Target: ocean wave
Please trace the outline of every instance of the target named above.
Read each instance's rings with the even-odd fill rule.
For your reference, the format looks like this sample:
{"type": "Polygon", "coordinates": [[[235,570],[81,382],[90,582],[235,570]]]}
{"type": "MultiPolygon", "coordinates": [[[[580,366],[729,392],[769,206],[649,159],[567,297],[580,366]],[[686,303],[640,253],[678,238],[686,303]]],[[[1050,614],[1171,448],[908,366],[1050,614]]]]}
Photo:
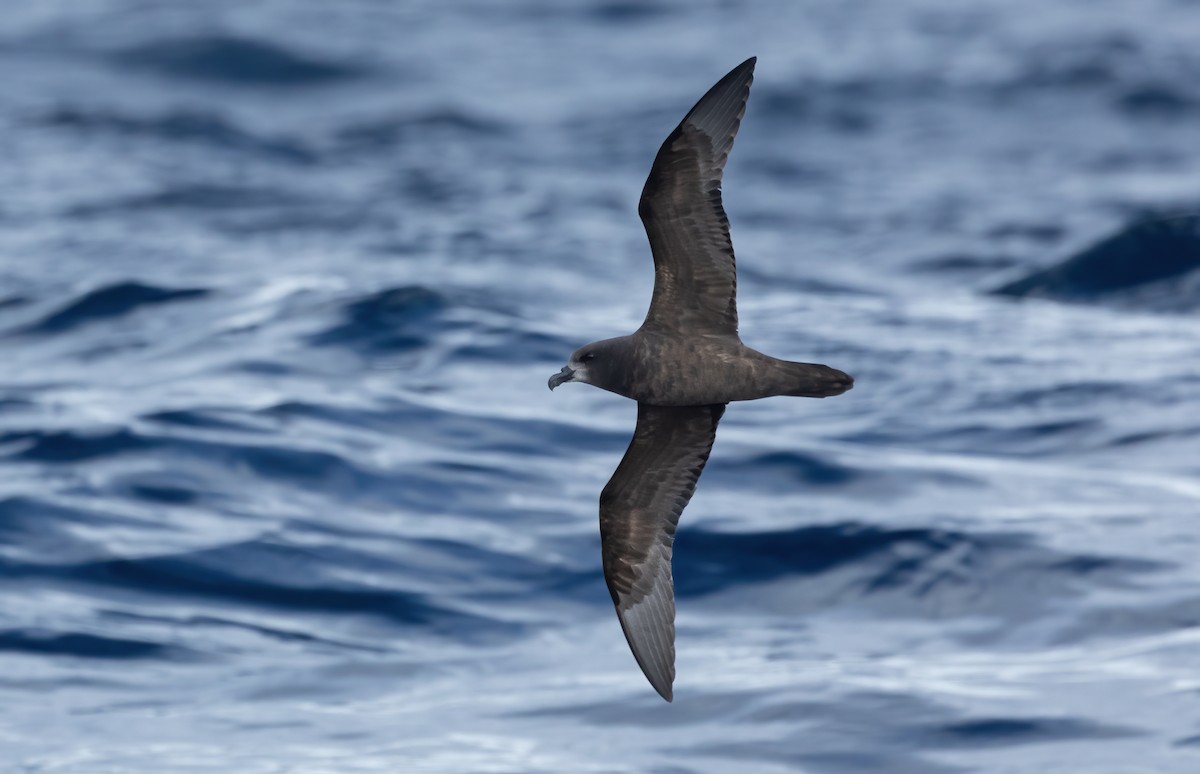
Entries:
{"type": "Polygon", "coordinates": [[[20,653],[50,657],[63,657],[117,660],[143,659],[192,660],[196,655],[184,648],[150,641],[119,638],[82,632],[61,632],[39,629],[9,629],[0,631],[0,652],[20,653]]]}
{"type": "Polygon", "coordinates": [[[321,572],[322,559],[305,550],[261,541],[245,543],[178,555],[105,561],[72,567],[67,574],[72,578],[133,588],[143,592],[183,597],[193,596],[227,600],[236,604],[320,612],[366,613],[390,619],[402,624],[428,624],[434,617],[447,614],[414,594],[353,584],[339,583],[321,572]]]}
{"type": "Polygon", "coordinates": [[[204,288],[172,288],[150,285],[134,281],[127,281],[102,286],[83,293],[61,308],[19,329],[16,333],[29,335],[69,333],[100,320],[123,317],[143,308],[205,297],[212,292],[204,288]]]}
{"type": "Polygon", "coordinates": [[[292,50],[279,42],[217,34],[210,34],[156,41],[138,45],[113,53],[110,59],[121,65],[181,77],[232,84],[291,87],[316,85],[362,77],[370,70],[361,63],[342,62],[292,50]]]}
{"type": "Polygon", "coordinates": [[[700,529],[682,529],[677,537],[675,585],[679,597],[702,597],[748,585],[820,576],[837,579],[795,585],[789,598],[796,612],[839,606],[872,606],[873,598],[886,599],[883,610],[889,615],[927,615],[936,609],[938,616],[996,616],[1027,624],[1037,616],[1051,613],[1048,603],[1053,596],[1074,597],[1084,593],[1081,585],[1114,587],[1164,568],[1155,563],[1133,558],[1065,554],[1036,545],[1026,534],[976,533],[919,528],[891,529],[854,522],[757,533],[717,532],[700,529]],[[1027,596],[1030,584],[1039,588],[1036,604],[1027,596]]]}
{"type": "Polygon", "coordinates": [[[1189,283],[1180,280],[1200,269],[1200,216],[1185,215],[1175,217],[1150,219],[1133,224],[1055,265],[1004,284],[992,291],[997,294],[1018,297],[1032,296],[1072,301],[1093,301],[1146,291],[1146,286],[1172,282],[1176,284],[1159,287],[1153,298],[1159,302],[1171,300],[1167,308],[1200,305],[1200,281],[1189,283]]]}
{"type": "Polygon", "coordinates": [[[1146,732],[1131,726],[1122,726],[1093,723],[1080,718],[1042,717],[1024,717],[1020,718],[996,717],[965,720],[938,726],[911,729],[920,739],[920,743],[938,748],[970,747],[975,748],[980,745],[995,747],[1041,744],[1049,742],[1098,739],[1114,739],[1145,736],[1146,732]]]}
{"type": "Polygon", "coordinates": [[[260,136],[236,125],[228,118],[216,113],[184,110],[149,116],[122,113],[110,110],[68,106],[62,106],[36,119],[36,123],[43,126],[72,131],[87,135],[110,134],[141,139],[162,140],[172,142],[201,144],[221,149],[243,152],[259,157],[271,158],[298,163],[313,163],[317,158],[317,153],[297,139],[260,136]]]}
{"type": "Polygon", "coordinates": [[[449,307],[449,301],[438,293],[422,286],[412,285],[384,289],[346,303],[341,310],[341,322],[309,337],[310,343],[319,346],[337,345],[352,348],[368,354],[402,352],[414,349],[426,343],[445,327],[435,324],[449,307]]]}
{"type": "Polygon", "coordinates": [[[21,460],[59,464],[75,463],[99,457],[107,457],[135,451],[146,451],[154,445],[152,441],[125,428],[99,431],[19,431],[0,434],[0,447],[16,448],[7,456],[21,460]]]}
{"type": "Polygon", "coordinates": [[[770,491],[793,490],[798,484],[821,487],[825,486],[834,487],[857,482],[872,475],[868,472],[840,464],[829,459],[799,452],[769,452],[736,459],[717,459],[711,463],[706,473],[706,480],[719,481],[728,486],[750,488],[756,491],[770,491]]]}
{"type": "Polygon", "coordinates": [[[0,311],[22,307],[32,302],[32,299],[26,296],[14,295],[0,298],[0,311]]]}
{"type": "Polygon", "coordinates": [[[430,134],[437,135],[440,140],[456,137],[475,139],[507,135],[511,128],[506,124],[477,112],[472,112],[459,108],[443,108],[348,122],[337,129],[334,135],[335,145],[344,149],[377,152],[384,151],[398,144],[416,141],[430,134]]]}
{"type": "Polygon", "coordinates": [[[1116,98],[1115,103],[1118,109],[1129,115],[1166,118],[1187,118],[1194,115],[1200,108],[1200,97],[1164,83],[1148,83],[1127,88],[1116,98]]]}
{"type": "MultiPolygon", "coordinates": [[[[1076,451],[1103,443],[1107,422],[1100,416],[1070,416],[1046,421],[1031,417],[1007,417],[1003,419],[985,419],[968,414],[951,418],[934,426],[914,427],[902,422],[896,422],[887,427],[847,434],[842,439],[859,443],[884,443],[969,454],[986,447],[991,455],[1034,456],[1053,455],[1068,450],[1076,451]]],[[[1011,409],[1025,408],[1011,399],[1001,399],[1011,409]]]]}
{"type": "Polygon", "coordinates": [[[162,211],[186,213],[196,211],[226,212],[236,214],[244,210],[268,210],[310,203],[309,199],[298,191],[262,187],[201,183],[184,183],[170,185],[154,191],[71,206],[66,214],[76,218],[92,218],[117,214],[162,211]]]}

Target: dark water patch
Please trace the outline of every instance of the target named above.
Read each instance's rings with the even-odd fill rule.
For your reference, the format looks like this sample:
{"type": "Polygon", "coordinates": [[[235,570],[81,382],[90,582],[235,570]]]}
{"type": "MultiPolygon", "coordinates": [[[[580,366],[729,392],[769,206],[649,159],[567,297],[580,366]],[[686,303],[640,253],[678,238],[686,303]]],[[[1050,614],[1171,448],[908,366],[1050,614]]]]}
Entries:
{"type": "Polygon", "coordinates": [[[75,632],[63,633],[37,629],[9,629],[0,631],[0,652],[20,653],[52,657],[63,656],[79,658],[121,660],[156,658],[177,659],[187,651],[179,648],[149,641],[126,639],[75,632]]]}
{"type": "Polygon", "coordinates": [[[193,409],[180,409],[154,412],[142,415],[141,419],[147,421],[175,427],[225,431],[260,433],[268,429],[254,423],[245,413],[234,410],[224,410],[216,408],[195,408],[193,409]]]}
{"type": "Polygon", "coordinates": [[[690,698],[686,704],[678,704],[679,712],[662,713],[662,706],[647,702],[631,702],[623,698],[617,697],[596,701],[581,695],[578,701],[519,710],[515,714],[524,717],[537,718],[569,715],[580,719],[592,727],[646,727],[651,726],[678,727],[731,715],[741,717],[747,706],[753,703],[755,696],[751,691],[710,690],[690,698]]]}
{"type": "Polygon", "coordinates": [[[125,66],[186,78],[226,83],[262,86],[293,87],[324,84],[363,76],[368,71],[362,65],[335,61],[297,52],[274,42],[226,35],[202,35],[153,42],[123,50],[113,55],[113,60],[125,66]]]}
{"type": "Polygon", "coordinates": [[[1036,545],[1029,536],[1007,533],[970,533],[931,529],[890,529],[849,523],[756,533],[731,533],[681,528],[674,559],[676,590],[679,597],[702,596],[747,584],[757,584],[793,577],[836,576],[837,583],[811,583],[799,588],[795,601],[798,609],[852,603],[877,597],[884,599],[892,615],[914,608],[918,614],[1012,616],[1027,624],[1052,596],[1077,596],[1086,586],[1120,587],[1139,575],[1163,569],[1159,564],[1142,560],[1084,554],[1068,555],[1036,545]],[[1030,598],[1030,588],[1038,589],[1036,598],[1030,598]],[[816,595],[805,600],[801,593],[816,595]]]}
{"type": "Polygon", "coordinates": [[[376,151],[417,139],[427,139],[431,136],[442,138],[459,137],[466,140],[475,140],[508,134],[509,127],[500,121],[454,108],[443,108],[401,115],[396,115],[353,123],[342,128],[335,135],[336,144],[348,150],[363,150],[376,151]]]}
{"type": "Polygon", "coordinates": [[[1108,557],[1088,555],[1078,555],[1047,563],[1047,568],[1053,571],[1060,572],[1076,577],[1084,578],[1096,575],[1110,575],[1121,572],[1126,569],[1137,568],[1152,570],[1159,566],[1154,563],[1124,558],[1108,557]]]}
{"type": "Polygon", "coordinates": [[[6,297],[0,298],[0,311],[18,308],[28,305],[33,300],[26,296],[15,295],[6,297]]]}
{"type": "Polygon", "coordinates": [[[997,225],[987,230],[986,236],[991,239],[1018,239],[1041,243],[1052,243],[1061,240],[1066,234],[1065,226],[1055,223],[1015,222],[1010,222],[997,225]]]}
{"type": "Polygon", "coordinates": [[[153,448],[160,457],[205,466],[216,466],[243,479],[272,482],[348,503],[373,501],[428,514],[454,512],[459,509],[488,507],[502,473],[490,470],[486,475],[469,474],[433,463],[390,471],[375,471],[362,466],[340,453],[285,444],[261,444],[171,435],[167,436],[135,436],[145,448],[153,448]]]}
{"type": "Polygon", "coordinates": [[[749,488],[759,491],[774,491],[794,489],[797,483],[820,487],[839,487],[859,481],[868,476],[867,472],[839,464],[824,458],[793,451],[789,452],[770,452],[732,460],[728,456],[711,461],[706,470],[705,478],[709,480],[720,480],[724,486],[749,488]]]}
{"type": "Polygon", "coordinates": [[[777,89],[766,83],[756,91],[756,111],[767,119],[781,120],[793,124],[799,122],[826,128],[846,139],[873,132],[878,121],[871,109],[872,100],[890,93],[894,87],[898,90],[912,88],[917,84],[878,84],[863,82],[846,82],[838,84],[824,84],[818,87],[810,84],[808,89],[777,89]]]}
{"type": "Polygon", "coordinates": [[[75,108],[61,108],[37,120],[39,124],[89,134],[100,132],[132,137],[158,139],[176,142],[198,143],[218,148],[247,152],[259,156],[301,163],[314,162],[316,155],[297,141],[274,138],[262,138],[236,126],[227,119],[216,114],[183,111],[154,116],[136,116],[101,110],[86,110],[75,108]]]}
{"type": "Polygon", "coordinates": [[[142,308],[208,296],[211,291],[201,288],[166,288],[130,281],[103,286],[86,293],[59,310],[19,330],[23,334],[55,334],[70,331],[97,321],[122,317],[142,308]]]}
{"type": "Polygon", "coordinates": [[[1193,116],[1200,107],[1200,98],[1165,83],[1149,83],[1126,89],[1115,101],[1115,107],[1124,114],[1139,117],[1180,118],[1193,116]]]}
{"type": "MultiPolygon", "coordinates": [[[[477,465],[463,466],[442,462],[428,462],[407,468],[381,480],[378,495],[418,514],[489,514],[496,518],[505,512],[505,503],[496,499],[496,492],[502,490],[509,494],[517,490],[543,492],[551,480],[542,472],[517,466],[489,466],[477,465]]],[[[523,513],[522,509],[516,507],[514,512],[523,513]]]]}
{"type": "MultiPolygon", "coordinates": [[[[1033,296],[1074,301],[1090,301],[1118,294],[1145,285],[1179,278],[1200,268],[1200,215],[1184,215],[1148,220],[1133,224],[1058,264],[996,288],[993,293],[1017,297],[1033,296]]],[[[1200,296],[1189,300],[1200,305],[1200,296]]]]}
{"type": "MultiPolygon", "coordinates": [[[[283,524],[288,534],[304,534],[307,541],[317,537],[322,543],[321,558],[343,566],[385,575],[399,572],[418,579],[425,586],[437,585],[447,597],[459,593],[476,599],[527,598],[533,583],[555,595],[584,582],[593,583],[593,589],[606,603],[610,601],[598,565],[581,570],[565,562],[557,550],[548,554],[528,555],[517,550],[505,550],[450,537],[412,537],[400,534],[380,523],[332,522],[318,518],[298,517],[283,524]],[[342,549],[337,545],[347,539],[379,547],[378,553],[342,549]],[[481,586],[477,579],[485,575],[491,580],[481,586]]],[[[593,546],[588,545],[587,554],[593,556],[593,546]]]]}
{"type": "Polygon", "coordinates": [[[1087,37],[1081,36],[1069,40],[1057,39],[1027,49],[1021,62],[1021,70],[1003,84],[1001,91],[1007,94],[1047,89],[1078,91],[1097,91],[1120,84],[1126,71],[1135,65],[1142,55],[1137,38],[1122,31],[1087,37]]]}
{"type": "Polygon", "coordinates": [[[151,449],[156,445],[154,441],[125,429],[118,429],[109,431],[87,432],[65,431],[19,431],[0,434],[0,449],[10,445],[17,447],[6,455],[9,459],[56,464],[73,463],[151,449]]]}
{"type": "Polygon", "coordinates": [[[676,750],[681,755],[724,758],[742,761],[759,761],[785,765],[796,770],[816,774],[874,774],[881,771],[890,774],[955,774],[969,770],[962,767],[936,763],[921,756],[898,750],[878,751],[865,750],[847,740],[828,741],[816,735],[810,738],[803,738],[799,744],[794,740],[763,740],[752,742],[736,742],[697,744],[685,750],[676,750]]]}
{"type": "Polygon", "coordinates": [[[1011,268],[1019,264],[1019,260],[1015,257],[999,255],[988,256],[984,255],[975,255],[959,253],[940,256],[917,261],[911,265],[915,270],[933,273],[958,273],[992,271],[997,271],[1011,268]]]}
{"type": "Polygon", "coordinates": [[[1195,747],[1200,748],[1200,733],[1194,736],[1182,738],[1174,742],[1172,746],[1179,747],[1195,747]]]}
{"type": "Polygon", "coordinates": [[[259,540],[197,551],[146,558],[102,560],[50,567],[39,567],[0,560],[0,571],[11,579],[39,579],[96,587],[116,588],[173,600],[192,599],[310,614],[365,615],[384,619],[400,625],[419,627],[441,632],[478,630],[482,633],[500,631],[512,626],[451,609],[419,593],[344,580],[337,565],[327,561],[322,552],[259,540]]]}
{"type": "MultiPolygon", "coordinates": [[[[707,708],[714,718],[736,718],[739,723],[758,728],[785,721],[815,721],[827,732],[821,740],[813,740],[814,746],[830,749],[836,748],[838,741],[885,737],[898,718],[930,724],[947,721],[955,716],[955,711],[916,692],[893,692],[881,690],[858,690],[841,693],[835,701],[807,698],[797,699],[754,690],[736,693],[709,691],[690,699],[691,703],[707,708]]],[[[633,723],[638,724],[648,719],[634,718],[633,723]]],[[[612,722],[621,723],[615,717],[612,722]]]]}
{"type": "Polygon", "coordinates": [[[508,364],[519,362],[559,363],[566,360],[579,343],[562,337],[541,332],[511,328],[504,329],[482,328],[473,336],[470,344],[457,348],[456,353],[458,358],[508,364]]]}
{"type": "Polygon", "coordinates": [[[350,650],[374,653],[383,653],[388,651],[385,647],[377,647],[319,636],[308,632],[283,629],[252,623],[246,621],[208,615],[190,615],[179,617],[138,613],[116,610],[103,610],[98,613],[101,618],[115,623],[156,624],[164,625],[174,630],[182,628],[188,630],[207,628],[232,629],[249,632],[270,639],[282,642],[310,644],[350,650]]]}
{"type": "Polygon", "coordinates": [[[30,400],[21,398],[0,398],[0,414],[11,412],[20,412],[32,408],[38,404],[30,400]]]}
{"type": "MultiPolygon", "coordinates": [[[[817,575],[842,566],[866,567],[869,558],[910,555],[924,559],[960,548],[970,551],[1015,550],[1022,548],[1025,540],[1015,536],[996,536],[976,538],[960,533],[921,529],[891,530],[849,523],[830,526],[804,527],[793,530],[755,533],[730,533],[682,528],[679,533],[675,558],[677,594],[682,597],[709,594],[730,585],[764,582],[793,575],[817,575]]],[[[887,563],[873,584],[894,585],[911,565],[912,559],[898,559],[896,564],[887,563]]]]}
{"type": "MultiPolygon", "coordinates": [[[[830,168],[818,166],[814,163],[774,156],[752,157],[742,164],[742,168],[752,172],[755,177],[763,177],[791,185],[810,185],[829,184],[837,178],[830,168]]],[[[624,212],[624,202],[614,203],[614,209],[619,212],[624,212]]]]}
{"type": "Polygon", "coordinates": [[[364,471],[341,456],[330,452],[281,446],[258,446],[196,442],[187,443],[189,449],[206,459],[222,461],[227,467],[247,470],[262,478],[301,485],[328,493],[348,496],[356,492],[387,490],[391,488],[386,477],[364,471]]]}
{"type": "Polygon", "coordinates": [[[306,419],[331,425],[383,430],[396,429],[405,425],[405,421],[410,415],[407,404],[396,411],[377,410],[323,403],[314,403],[299,401],[288,401],[260,409],[259,413],[263,415],[286,420],[306,419]]]}
{"type": "Polygon", "coordinates": [[[1163,602],[1144,603],[1136,606],[1120,607],[1106,605],[1080,612],[1077,617],[1057,632],[1054,644],[1069,645],[1085,640],[1106,637],[1120,640],[1196,628],[1200,626],[1200,598],[1192,597],[1163,602]]]}
{"type": "Polygon", "coordinates": [[[158,510],[155,506],[187,506],[201,503],[216,504],[226,499],[221,489],[213,486],[212,482],[193,474],[183,465],[173,465],[165,469],[149,470],[137,470],[105,478],[102,489],[96,494],[120,497],[124,500],[151,506],[158,510]]]}
{"type": "Polygon", "coordinates": [[[953,774],[970,771],[963,767],[933,762],[918,755],[891,753],[875,753],[859,750],[847,751],[799,753],[790,759],[785,754],[780,760],[794,760],[805,769],[818,773],[829,772],[833,774],[872,774],[876,772],[889,772],[889,774],[953,774]]]}
{"type": "Polygon", "coordinates": [[[1059,717],[1055,718],[987,718],[959,722],[926,729],[915,728],[910,731],[925,745],[944,748],[964,747],[975,748],[980,746],[1001,747],[1096,739],[1111,739],[1141,736],[1145,733],[1134,728],[1095,723],[1077,718],[1059,717]]]}
{"type": "Polygon", "coordinates": [[[411,206],[419,206],[439,210],[457,201],[465,200],[470,189],[466,185],[466,179],[439,167],[411,166],[395,179],[393,186],[401,198],[409,202],[411,206]]]}
{"type": "Polygon", "coordinates": [[[738,266],[739,284],[760,284],[765,287],[775,288],[784,287],[794,292],[818,295],[844,295],[867,296],[878,295],[863,288],[837,283],[811,277],[781,275],[777,272],[770,272],[752,267],[744,267],[738,266]]]}
{"type": "MultiPolygon", "coordinates": [[[[539,481],[544,479],[539,475],[520,468],[501,468],[493,466],[454,461],[446,461],[434,462],[425,462],[421,469],[430,473],[432,478],[452,479],[462,481],[485,478],[498,478],[514,483],[539,481]]],[[[495,485],[500,485],[501,481],[495,481],[495,485]]]]}
{"type": "Polygon", "coordinates": [[[1200,426],[1180,427],[1176,426],[1164,429],[1148,430],[1122,434],[1112,439],[1108,444],[1113,447],[1133,446],[1171,439],[1179,440],[1200,437],[1200,426]]]}
{"type": "MultiPolygon", "coordinates": [[[[120,530],[145,533],[165,531],[169,528],[155,521],[130,518],[111,511],[64,505],[26,496],[14,496],[0,500],[0,545],[6,546],[6,556],[13,561],[29,566],[57,565],[89,560],[108,554],[103,542],[103,530],[120,530]]],[[[0,568],[0,578],[5,574],[4,568],[0,568]]]]}
{"type": "Polygon", "coordinates": [[[842,436],[841,440],[869,444],[903,444],[944,451],[953,451],[974,454],[985,448],[990,454],[1027,457],[1055,454],[1067,448],[1078,450],[1089,445],[1102,445],[1107,442],[1104,437],[1105,424],[1102,418],[1089,417],[1047,422],[1032,422],[1010,426],[993,425],[980,422],[969,422],[960,426],[939,428],[905,426],[896,423],[886,428],[864,431],[842,436]]]}
{"type": "Polygon", "coordinates": [[[0,534],[23,532],[29,534],[45,529],[53,530],[64,524],[112,527],[135,527],[141,529],[156,529],[155,525],[149,524],[142,520],[128,518],[109,512],[66,506],[26,496],[12,496],[0,500],[0,534]]]}
{"type": "Polygon", "coordinates": [[[234,211],[222,212],[208,223],[212,229],[235,239],[286,234],[293,237],[307,233],[318,239],[328,239],[331,235],[344,234],[356,236],[362,232],[393,226],[396,220],[393,214],[381,208],[364,207],[357,202],[336,202],[308,200],[298,196],[290,198],[278,197],[274,203],[280,207],[268,205],[247,208],[246,212],[234,211]]]}
{"type": "Polygon", "coordinates": [[[262,410],[263,414],[288,419],[304,419],[338,427],[346,426],[379,432],[400,433],[440,448],[477,452],[483,451],[522,455],[543,456],[548,448],[570,449],[581,452],[611,451],[619,456],[628,444],[630,431],[605,431],[586,426],[545,420],[508,418],[485,413],[473,414],[398,401],[383,406],[367,408],[300,402],[285,402],[262,410]]]}
{"type": "Polygon", "coordinates": [[[128,487],[128,491],[130,495],[139,500],[168,505],[181,505],[193,503],[199,499],[199,495],[196,491],[180,487],[135,484],[128,487]]]}
{"type": "MultiPolygon", "coordinates": [[[[345,535],[390,542],[386,564],[371,559],[363,566],[350,555],[339,561],[343,565],[370,569],[374,563],[380,564],[379,571],[400,568],[409,575],[421,578],[423,584],[440,586],[445,593],[488,606],[503,604],[525,609],[524,600],[539,598],[547,605],[565,601],[598,606],[611,605],[611,598],[605,587],[598,560],[580,569],[567,559],[502,550],[451,538],[407,538],[397,541],[394,535],[376,534],[325,528],[312,523],[303,525],[304,531],[345,535]],[[488,578],[487,583],[479,583],[478,578],[488,578]]],[[[593,559],[595,555],[590,549],[587,555],[593,559]]]]}
{"type": "Polygon", "coordinates": [[[309,338],[309,343],[318,346],[344,346],[370,354],[405,352],[423,346],[432,334],[441,329],[433,323],[450,307],[448,300],[440,294],[422,286],[403,286],[375,292],[345,305],[341,313],[341,322],[309,338]]]}
{"type": "Polygon", "coordinates": [[[1106,173],[1122,173],[1130,171],[1145,170],[1166,171],[1184,167],[1188,160],[1188,156],[1170,148],[1140,147],[1129,149],[1115,149],[1102,151],[1088,164],[1089,168],[1106,173]]]}
{"type": "Polygon", "coordinates": [[[668,14],[672,9],[663,3],[651,2],[633,2],[629,0],[608,0],[589,6],[586,15],[591,19],[619,26],[627,26],[662,17],[668,14]]]}
{"type": "Polygon", "coordinates": [[[980,392],[974,404],[976,408],[986,410],[1028,408],[1044,408],[1076,409],[1094,402],[1109,400],[1129,401],[1147,397],[1143,389],[1118,382],[1067,382],[1034,388],[1010,391],[980,392]]]}
{"type": "Polygon", "coordinates": [[[262,376],[279,377],[291,377],[297,375],[301,370],[291,365],[274,361],[254,359],[239,360],[229,367],[231,371],[262,376]]]}
{"type": "Polygon", "coordinates": [[[308,200],[297,193],[273,188],[232,186],[215,184],[188,184],[171,187],[158,191],[72,207],[68,214],[74,217],[89,217],[117,215],[121,216],[138,213],[158,211],[201,212],[228,212],[239,213],[243,210],[260,210],[284,207],[292,207],[308,204],[308,200]]]}
{"type": "Polygon", "coordinates": [[[451,488],[452,498],[439,496],[428,480],[409,470],[388,474],[367,471],[337,453],[285,445],[253,444],[178,436],[158,436],[121,429],[100,433],[25,431],[0,434],[0,450],[9,446],[8,459],[51,464],[72,464],[136,453],[154,452],[158,459],[189,460],[202,465],[215,465],[237,473],[318,492],[327,497],[341,497],[351,502],[366,496],[380,498],[397,505],[452,507],[459,497],[473,496],[481,483],[468,480],[456,481],[449,471],[424,470],[451,488]]]}
{"type": "Polygon", "coordinates": [[[902,772],[915,774],[960,771],[952,767],[942,767],[913,755],[913,740],[896,731],[897,722],[910,726],[920,723],[930,726],[951,723],[956,714],[952,709],[924,698],[917,692],[896,693],[859,691],[840,695],[832,701],[780,698],[770,692],[707,690],[701,685],[679,687],[680,693],[670,713],[664,714],[660,706],[649,703],[632,703],[625,699],[536,708],[519,714],[533,719],[571,716],[593,727],[660,727],[673,729],[694,728],[717,722],[726,727],[759,729],[785,723],[803,729],[785,738],[756,738],[754,742],[714,742],[672,751],[682,755],[782,763],[806,772],[902,772]]]}
{"type": "MultiPolygon", "coordinates": [[[[403,592],[358,588],[312,587],[321,580],[315,577],[299,578],[285,566],[288,561],[297,558],[286,553],[274,557],[272,549],[236,547],[194,554],[133,560],[117,560],[76,567],[71,574],[74,579],[119,586],[172,597],[202,597],[272,608],[319,612],[371,613],[409,624],[426,624],[439,613],[437,608],[426,603],[418,596],[403,592]],[[256,575],[268,575],[262,572],[264,562],[276,565],[268,577],[245,577],[240,567],[253,568],[256,575]],[[242,555],[243,561],[231,562],[224,560],[234,554],[242,555]]],[[[306,567],[312,563],[301,561],[306,567]]]]}

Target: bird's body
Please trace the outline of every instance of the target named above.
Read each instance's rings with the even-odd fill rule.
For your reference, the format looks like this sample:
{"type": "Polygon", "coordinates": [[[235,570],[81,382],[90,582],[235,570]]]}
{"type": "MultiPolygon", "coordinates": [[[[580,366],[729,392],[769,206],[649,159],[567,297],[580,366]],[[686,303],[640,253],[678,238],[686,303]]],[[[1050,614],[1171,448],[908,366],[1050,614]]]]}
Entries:
{"type": "Polygon", "coordinates": [[[569,381],[581,381],[638,401],[638,418],[632,442],[599,499],[604,574],[624,632],[638,664],[657,691],[670,702],[674,675],[674,598],[671,565],[673,541],[679,517],[689,501],[706,462],[727,403],[776,396],[824,397],[843,393],[854,385],[852,377],[828,366],[779,360],[745,346],[738,335],[735,258],[721,198],[722,171],[744,112],[756,60],[751,58],[726,75],[693,107],[660,148],[638,204],[654,258],[655,288],[645,322],[634,334],[588,344],[574,352],[568,365],[548,380],[551,389],[569,381]]]}
{"type": "Polygon", "coordinates": [[[848,389],[850,382],[844,373],[824,366],[779,360],[747,347],[735,334],[711,333],[680,337],[672,332],[644,328],[631,335],[590,344],[594,351],[602,348],[606,369],[611,369],[611,377],[594,385],[639,402],[657,406],[694,406],[752,400],[779,395],[821,397],[848,389]]]}

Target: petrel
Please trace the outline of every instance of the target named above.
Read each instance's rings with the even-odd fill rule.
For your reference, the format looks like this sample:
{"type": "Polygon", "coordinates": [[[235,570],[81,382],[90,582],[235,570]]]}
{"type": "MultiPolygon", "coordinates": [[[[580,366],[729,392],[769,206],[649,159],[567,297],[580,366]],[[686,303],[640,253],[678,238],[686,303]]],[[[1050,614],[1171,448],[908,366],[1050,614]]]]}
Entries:
{"type": "Polygon", "coordinates": [[[634,334],[588,344],[573,353],[568,364],[548,380],[550,390],[570,380],[590,384],[638,401],[638,416],[632,442],[600,497],[599,513],[604,575],[628,644],[649,682],[666,701],[672,701],[674,675],[674,594],[671,564],[675,529],[709,456],[719,422],[729,402],[776,396],[826,397],[841,394],[854,385],[851,376],[824,365],[782,361],[744,346],[738,335],[735,258],[721,196],[722,173],[745,109],[757,58],[750,58],[728,73],[702,97],[660,147],[641,195],[638,211],[648,236],[655,267],[654,289],[646,320],[634,334]]]}

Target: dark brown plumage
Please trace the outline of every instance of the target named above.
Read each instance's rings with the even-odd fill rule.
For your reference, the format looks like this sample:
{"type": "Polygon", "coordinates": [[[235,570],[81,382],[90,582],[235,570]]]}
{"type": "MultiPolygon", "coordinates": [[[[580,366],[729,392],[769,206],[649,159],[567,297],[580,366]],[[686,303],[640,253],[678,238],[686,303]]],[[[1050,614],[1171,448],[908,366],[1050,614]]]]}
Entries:
{"type": "Polygon", "coordinates": [[[715,438],[716,428],[728,402],[780,395],[823,397],[840,394],[851,388],[854,379],[828,366],[777,360],[743,345],[738,335],[735,259],[721,196],[722,173],[745,109],[756,60],[752,57],[725,76],[703,96],[660,147],[638,205],[655,261],[655,286],[647,318],[635,334],[590,344],[573,353],[570,363],[548,381],[551,389],[567,381],[582,381],[638,401],[638,421],[630,446],[600,497],[600,520],[604,573],[626,638],[640,667],[656,690],[670,702],[674,675],[674,598],[671,565],[673,538],[681,513],[690,500],[715,438]]]}
{"type": "Polygon", "coordinates": [[[724,404],[694,407],[659,407],[639,402],[637,426],[631,444],[600,497],[600,524],[604,573],[624,631],[636,659],[654,688],[667,700],[671,700],[674,675],[674,600],[671,568],[672,546],[678,519],[690,499],[714,443],[717,425],[725,410],[724,404]]]}

